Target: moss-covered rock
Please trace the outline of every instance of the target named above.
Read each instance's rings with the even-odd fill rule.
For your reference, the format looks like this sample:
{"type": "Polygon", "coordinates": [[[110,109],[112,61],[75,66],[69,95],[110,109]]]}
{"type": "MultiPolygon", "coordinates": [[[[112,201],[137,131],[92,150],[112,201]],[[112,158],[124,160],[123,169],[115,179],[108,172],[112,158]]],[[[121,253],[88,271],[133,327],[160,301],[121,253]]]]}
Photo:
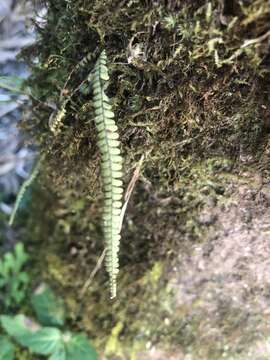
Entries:
{"type": "MultiPolygon", "coordinates": [[[[171,286],[172,278],[182,279],[179,254],[184,254],[189,260],[197,244],[212,244],[211,231],[218,217],[215,210],[233,203],[240,170],[253,166],[248,187],[252,187],[253,174],[260,171],[264,177],[269,173],[267,160],[269,137],[269,33],[270,3],[266,0],[244,1],[171,1],[49,0],[46,26],[38,28],[39,40],[33,53],[33,59],[38,55],[38,63],[29,59],[32,69],[30,82],[37,100],[33,101],[33,116],[23,124],[38,143],[42,152],[46,154],[46,163],[42,175],[43,193],[36,192],[28,225],[28,241],[36,255],[42,277],[58,285],[65,297],[70,310],[70,321],[75,328],[84,329],[95,342],[99,350],[104,350],[108,358],[139,359],[140,351],[161,347],[162,351],[173,350],[180,360],[187,354],[192,359],[242,358],[246,347],[235,348],[231,325],[219,333],[219,342],[212,336],[208,345],[203,340],[204,327],[208,325],[210,333],[217,326],[223,329],[221,322],[203,323],[203,293],[195,296],[197,303],[177,303],[178,290],[171,286]],[[81,86],[91,71],[98,55],[103,48],[107,50],[111,79],[107,93],[113,100],[125,162],[125,181],[127,185],[140,158],[145,155],[140,176],[129,204],[123,228],[118,299],[111,304],[106,286],[106,276],[102,270],[97,273],[86,292],[82,291],[103,250],[101,222],[102,200],[99,171],[99,155],[96,141],[91,94],[81,86]],[[53,111],[46,103],[59,108],[70,95],[61,133],[56,137],[49,131],[48,120],[53,111]],[[81,68],[75,67],[87,54],[91,54],[88,64],[81,68]]],[[[235,316],[234,309],[230,304],[223,314],[221,304],[216,309],[225,323],[235,316]]],[[[247,344],[254,334],[249,331],[238,339],[247,344]]],[[[238,308],[239,318],[246,315],[238,308]]]]}

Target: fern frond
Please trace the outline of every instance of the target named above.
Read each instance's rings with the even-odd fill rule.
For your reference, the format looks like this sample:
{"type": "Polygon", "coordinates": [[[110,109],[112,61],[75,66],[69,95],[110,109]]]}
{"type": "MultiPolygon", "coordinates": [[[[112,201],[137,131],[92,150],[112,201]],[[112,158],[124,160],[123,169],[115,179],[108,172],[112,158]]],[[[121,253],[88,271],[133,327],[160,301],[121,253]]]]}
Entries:
{"type": "Polygon", "coordinates": [[[104,222],[104,237],[106,245],[106,257],[105,259],[107,272],[109,273],[111,298],[116,297],[117,285],[116,279],[117,279],[119,264],[118,256],[120,240],[121,220],[120,216],[121,212],[123,188],[122,173],[122,158],[120,150],[120,145],[118,129],[114,119],[114,114],[108,97],[105,93],[105,89],[109,78],[107,64],[107,57],[104,50],[100,56],[95,65],[92,78],[93,96],[93,100],[95,115],[95,122],[98,133],[98,144],[102,159],[101,170],[105,195],[103,220],[104,222]]]}
{"type": "Polygon", "coordinates": [[[89,53],[84,57],[82,59],[73,69],[70,73],[68,77],[60,94],[60,104],[61,104],[60,108],[56,111],[54,111],[49,120],[48,124],[50,129],[55,136],[59,134],[65,118],[66,114],[66,106],[69,101],[70,101],[72,96],[79,90],[81,85],[71,92],[67,99],[64,99],[63,95],[70,80],[73,74],[80,70],[80,69],[84,67],[91,61],[92,61],[96,54],[94,51],[93,53],[89,53]]]}
{"type": "Polygon", "coordinates": [[[56,135],[60,132],[61,126],[63,125],[63,121],[66,115],[66,107],[67,101],[64,101],[64,102],[61,107],[57,112],[52,114],[51,118],[49,120],[49,127],[55,136],[56,135]]]}
{"type": "Polygon", "coordinates": [[[39,173],[42,161],[43,161],[44,157],[43,155],[36,164],[33,169],[28,179],[24,181],[20,188],[19,192],[16,198],[15,204],[9,220],[9,225],[12,226],[14,222],[15,218],[20,206],[23,199],[26,191],[31,185],[36,178],[39,173]]]}

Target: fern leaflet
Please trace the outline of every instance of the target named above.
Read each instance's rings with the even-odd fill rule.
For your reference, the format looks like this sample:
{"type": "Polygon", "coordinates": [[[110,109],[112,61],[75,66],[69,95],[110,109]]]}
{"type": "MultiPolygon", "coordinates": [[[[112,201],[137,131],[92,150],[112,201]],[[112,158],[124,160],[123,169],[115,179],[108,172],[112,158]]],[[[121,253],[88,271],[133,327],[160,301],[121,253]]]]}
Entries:
{"type": "Polygon", "coordinates": [[[121,214],[123,188],[122,173],[122,158],[120,150],[120,145],[118,129],[114,119],[114,114],[108,97],[105,93],[105,89],[109,78],[107,64],[107,57],[105,51],[103,51],[97,61],[94,68],[92,80],[93,94],[93,100],[95,115],[95,122],[98,133],[98,144],[102,159],[101,168],[105,197],[104,204],[103,224],[104,228],[104,237],[106,245],[106,257],[105,259],[107,272],[109,273],[111,298],[116,297],[117,288],[117,284],[116,280],[118,272],[119,263],[118,256],[120,240],[121,220],[120,214],[121,214]]]}

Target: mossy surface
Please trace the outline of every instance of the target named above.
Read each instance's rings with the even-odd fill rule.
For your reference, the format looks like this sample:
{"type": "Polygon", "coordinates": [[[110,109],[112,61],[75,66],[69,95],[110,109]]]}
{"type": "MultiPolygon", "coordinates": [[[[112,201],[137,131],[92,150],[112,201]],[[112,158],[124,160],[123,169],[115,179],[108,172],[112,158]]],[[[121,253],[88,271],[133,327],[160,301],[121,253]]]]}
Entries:
{"type": "MultiPolygon", "coordinates": [[[[27,227],[27,240],[35,254],[41,277],[54,283],[66,299],[70,312],[70,321],[75,328],[87,331],[100,350],[105,348],[108,358],[136,359],[136,353],[155,344],[163,344],[164,348],[180,347],[184,351],[191,351],[198,335],[200,322],[193,313],[190,319],[179,310],[174,311],[174,294],[169,285],[168,275],[180,253],[189,254],[193,245],[204,241],[213,220],[199,217],[202,208],[228,202],[232,194],[230,185],[245,162],[251,161],[253,168],[268,173],[266,156],[269,139],[269,37],[262,37],[269,31],[270,1],[132,1],[74,1],[54,0],[48,2],[47,24],[38,30],[39,40],[32,57],[38,55],[38,64],[30,59],[32,75],[29,81],[38,100],[33,102],[33,117],[23,125],[40,146],[41,152],[46,154],[46,163],[40,178],[43,188],[42,194],[36,193],[27,227]],[[125,162],[125,181],[127,185],[141,156],[145,155],[140,177],[129,204],[122,234],[118,299],[114,302],[109,301],[106,276],[103,270],[99,271],[86,294],[80,298],[80,293],[103,250],[101,222],[102,202],[99,165],[100,159],[96,142],[91,93],[76,91],[66,106],[66,115],[61,133],[56,137],[49,131],[48,122],[52,110],[45,102],[57,107],[87,78],[99,53],[104,47],[107,51],[111,77],[108,94],[113,100],[125,162]],[[94,56],[85,67],[78,69],[69,76],[76,65],[89,52],[94,56]]],[[[209,359],[219,359],[223,351],[215,344],[202,355],[209,359]]]]}

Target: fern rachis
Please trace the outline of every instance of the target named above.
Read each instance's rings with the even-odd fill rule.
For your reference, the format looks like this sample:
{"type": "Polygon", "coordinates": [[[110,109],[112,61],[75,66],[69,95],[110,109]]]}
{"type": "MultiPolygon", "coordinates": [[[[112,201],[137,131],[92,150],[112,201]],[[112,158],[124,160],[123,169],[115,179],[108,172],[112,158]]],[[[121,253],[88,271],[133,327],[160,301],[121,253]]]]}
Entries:
{"type": "Polygon", "coordinates": [[[98,146],[102,157],[101,170],[105,195],[103,220],[104,224],[104,235],[106,246],[106,268],[109,274],[110,280],[111,299],[116,296],[116,280],[118,272],[119,263],[118,256],[120,239],[121,213],[123,188],[122,159],[120,148],[118,129],[114,120],[114,114],[108,97],[105,93],[106,84],[109,79],[108,70],[106,65],[107,59],[105,51],[103,51],[96,63],[92,77],[93,97],[93,101],[95,112],[95,122],[98,133],[98,146]]]}

